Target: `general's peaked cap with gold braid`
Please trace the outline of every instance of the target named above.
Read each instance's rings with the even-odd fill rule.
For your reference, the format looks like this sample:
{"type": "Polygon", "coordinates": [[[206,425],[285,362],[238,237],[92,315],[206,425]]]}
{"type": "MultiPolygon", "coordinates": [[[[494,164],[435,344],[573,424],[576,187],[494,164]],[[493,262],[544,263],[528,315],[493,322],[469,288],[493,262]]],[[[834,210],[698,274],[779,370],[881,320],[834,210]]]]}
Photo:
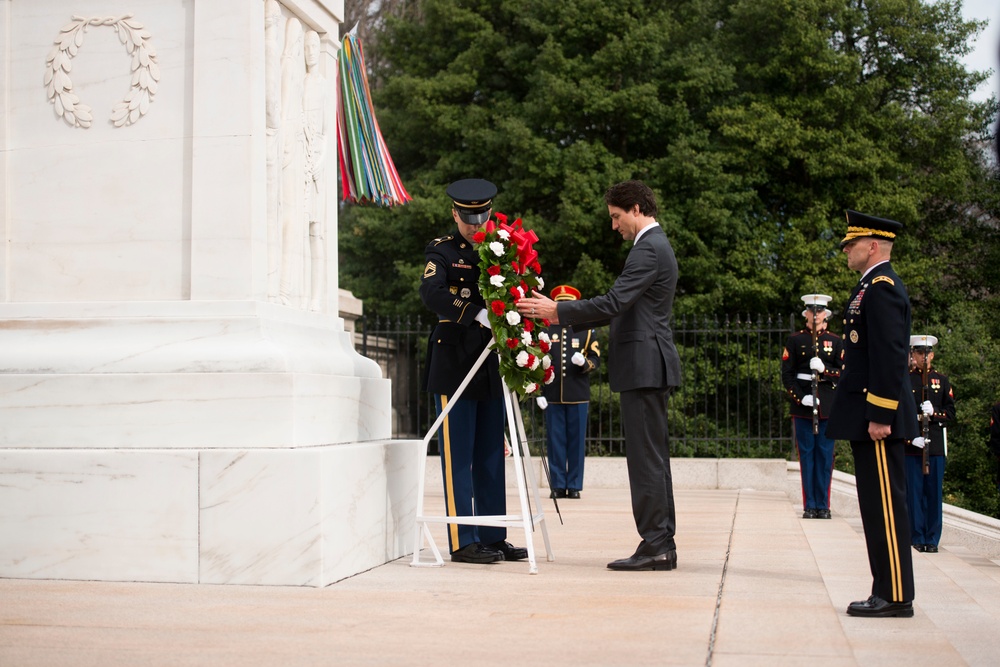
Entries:
{"type": "Polygon", "coordinates": [[[893,220],[881,218],[865,214],[852,210],[847,210],[846,215],[848,226],[846,235],[840,243],[841,249],[851,241],[857,238],[873,237],[893,241],[903,228],[903,224],[893,220]]]}

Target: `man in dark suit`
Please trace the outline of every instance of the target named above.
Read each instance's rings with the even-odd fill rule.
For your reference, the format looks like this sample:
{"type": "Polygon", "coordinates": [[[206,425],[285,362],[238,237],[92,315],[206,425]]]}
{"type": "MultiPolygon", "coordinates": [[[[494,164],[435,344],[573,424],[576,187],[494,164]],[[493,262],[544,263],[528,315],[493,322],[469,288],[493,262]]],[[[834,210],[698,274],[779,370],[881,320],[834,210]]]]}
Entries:
{"type": "MultiPolygon", "coordinates": [[[[458,229],[455,233],[435,239],[425,248],[426,262],[419,290],[422,301],[439,318],[428,342],[424,388],[433,395],[438,415],[453,400],[453,405],[438,433],[446,507],[448,517],[506,515],[504,459],[505,409],[497,355],[490,354],[457,399],[455,393],[483,351],[492,341],[491,329],[479,287],[479,255],[473,244],[473,236],[489,218],[497,186],[483,179],[464,179],[451,184],[446,191],[453,202],[452,217],[458,229]]],[[[452,562],[489,563],[501,560],[520,560],[528,557],[526,548],[512,546],[506,540],[506,528],[458,524],[448,524],[448,535],[452,562]]]]}
{"type": "Polygon", "coordinates": [[[671,570],[676,567],[675,512],[670,465],[667,414],[668,397],[681,381],[680,360],[673,341],[670,322],[678,272],[674,253],[665,233],[655,219],[657,211],[654,192],[640,181],[628,181],[612,186],[605,195],[612,226],[627,241],[634,241],[621,273],[607,294],[586,300],[556,302],[537,292],[518,301],[518,310],[557,323],[570,324],[579,330],[610,324],[609,374],[611,391],[619,392],[634,520],[642,540],[632,556],[607,564],[611,570],[671,570]]]}
{"type": "Polygon", "coordinates": [[[910,392],[909,369],[910,304],[905,286],[889,264],[893,242],[903,225],[899,222],[847,211],[848,232],[840,244],[849,268],[862,274],[847,303],[844,313],[844,359],[827,426],[828,437],[850,441],[854,458],[858,497],[873,580],[870,597],[863,601],[852,602],[847,609],[848,615],[871,617],[912,617],[914,591],[904,452],[905,442],[918,436],[916,408],[910,392]]]}

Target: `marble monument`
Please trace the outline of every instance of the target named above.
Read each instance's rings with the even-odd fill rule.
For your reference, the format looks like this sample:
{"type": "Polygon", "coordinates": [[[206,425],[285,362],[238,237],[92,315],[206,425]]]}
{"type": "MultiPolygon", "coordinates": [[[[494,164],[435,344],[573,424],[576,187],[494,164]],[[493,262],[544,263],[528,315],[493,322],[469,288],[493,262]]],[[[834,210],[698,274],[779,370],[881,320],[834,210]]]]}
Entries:
{"type": "Polygon", "coordinates": [[[357,354],[338,311],[334,103],[341,0],[10,0],[0,4],[0,207],[5,233],[0,262],[0,577],[322,586],[406,554],[412,538],[419,442],[390,440],[390,386],[375,363],[357,354]]]}

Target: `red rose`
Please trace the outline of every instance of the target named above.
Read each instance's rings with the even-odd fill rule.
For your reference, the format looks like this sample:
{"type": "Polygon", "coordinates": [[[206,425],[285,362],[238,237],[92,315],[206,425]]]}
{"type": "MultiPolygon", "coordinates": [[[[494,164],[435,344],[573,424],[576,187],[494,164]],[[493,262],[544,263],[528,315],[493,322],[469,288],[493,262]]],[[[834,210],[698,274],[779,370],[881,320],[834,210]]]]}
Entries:
{"type": "Polygon", "coordinates": [[[505,311],[505,305],[503,301],[499,300],[494,300],[491,304],[491,308],[494,314],[499,317],[502,316],[505,311]]]}
{"type": "Polygon", "coordinates": [[[517,262],[512,262],[511,264],[511,268],[512,268],[515,274],[520,274],[521,272],[520,268],[517,262]]]}
{"type": "Polygon", "coordinates": [[[473,243],[480,243],[484,242],[486,238],[486,234],[482,231],[479,231],[474,234],[473,239],[473,243]]]}
{"type": "Polygon", "coordinates": [[[499,275],[501,272],[501,267],[498,265],[492,265],[487,269],[487,273],[492,276],[499,275]]]}
{"type": "Polygon", "coordinates": [[[508,219],[507,215],[501,212],[496,212],[494,215],[499,222],[503,224],[506,224],[508,219]]]}
{"type": "Polygon", "coordinates": [[[529,319],[525,319],[524,322],[524,330],[529,333],[533,331],[534,327],[534,323],[533,320],[529,319]]]}
{"type": "Polygon", "coordinates": [[[542,320],[543,326],[545,326],[547,329],[551,324],[551,323],[548,319],[544,319],[542,320]]]}
{"type": "Polygon", "coordinates": [[[535,272],[537,274],[541,274],[542,272],[542,268],[538,262],[534,261],[535,262],[532,262],[530,266],[531,270],[535,272]]]}
{"type": "Polygon", "coordinates": [[[550,348],[550,344],[544,341],[539,341],[539,346],[543,354],[547,354],[549,352],[550,348]]]}
{"type": "Polygon", "coordinates": [[[543,382],[547,384],[550,380],[554,374],[554,368],[555,367],[551,366],[546,369],[544,375],[543,382]]]}
{"type": "Polygon", "coordinates": [[[515,338],[508,338],[506,343],[508,348],[513,350],[517,348],[519,344],[519,341],[515,338]]]}

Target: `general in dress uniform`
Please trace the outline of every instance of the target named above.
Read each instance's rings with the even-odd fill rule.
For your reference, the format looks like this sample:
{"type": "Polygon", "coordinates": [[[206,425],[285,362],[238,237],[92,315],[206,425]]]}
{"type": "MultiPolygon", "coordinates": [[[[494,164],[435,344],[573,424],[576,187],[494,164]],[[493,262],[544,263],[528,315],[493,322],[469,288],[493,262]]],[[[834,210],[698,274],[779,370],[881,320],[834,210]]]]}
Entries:
{"type": "Polygon", "coordinates": [[[828,317],[833,314],[827,307],[832,297],[820,294],[810,294],[801,297],[806,306],[802,313],[807,327],[788,337],[782,355],[781,373],[782,381],[791,402],[790,410],[799,460],[805,519],[831,519],[830,494],[834,459],[835,441],[826,435],[827,421],[841,367],[842,340],[827,330],[828,317]],[[813,392],[814,374],[816,381],[816,396],[813,392]]]}
{"type": "Polygon", "coordinates": [[[826,431],[830,438],[849,440],[854,458],[858,497],[873,581],[869,598],[851,603],[846,612],[854,616],[913,616],[914,590],[906,493],[904,442],[918,436],[916,410],[910,391],[909,370],[910,303],[905,285],[889,264],[893,241],[902,229],[902,223],[852,211],[847,211],[848,232],[840,245],[847,258],[848,267],[862,274],[844,309],[843,364],[826,431]]]}
{"type": "MultiPolygon", "coordinates": [[[[553,382],[544,386],[547,457],[549,462],[550,482],[553,497],[578,499],[583,486],[584,477],[585,443],[590,395],[590,375],[600,365],[600,352],[594,329],[583,329],[578,332],[571,325],[555,324],[547,330],[551,343],[550,356],[554,371],[553,382]]],[[[556,302],[580,300],[580,290],[568,285],[558,285],[549,294],[556,302]]]]}
{"type": "Polygon", "coordinates": [[[912,363],[910,377],[913,397],[921,422],[917,425],[921,433],[906,446],[906,463],[909,513],[911,522],[911,542],[918,552],[937,553],[943,525],[943,482],[947,452],[946,445],[947,431],[946,424],[954,420],[956,412],[953,390],[948,377],[930,367],[934,357],[933,347],[939,340],[933,335],[917,335],[910,338],[912,363]],[[928,455],[928,474],[923,473],[923,451],[926,447],[928,455]],[[927,439],[923,435],[923,420],[927,420],[927,439]]]}
{"type": "MultiPolygon", "coordinates": [[[[464,179],[451,184],[446,191],[453,202],[452,216],[458,229],[453,233],[433,240],[425,249],[426,262],[419,290],[424,305],[438,316],[438,321],[429,338],[424,382],[426,391],[434,395],[435,405],[439,415],[450,402],[455,402],[438,431],[447,517],[506,515],[504,464],[505,407],[496,354],[489,354],[461,395],[456,398],[457,390],[492,339],[485,303],[478,288],[480,258],[472,242],[473,236],[490,217],[496,186],[482,179],[464,179]]],[[[506,543],[506,528],[456,524],[447,524],[451,560],[458,562],[483,563],[527,558],[527,550],[506,543]]]]}

